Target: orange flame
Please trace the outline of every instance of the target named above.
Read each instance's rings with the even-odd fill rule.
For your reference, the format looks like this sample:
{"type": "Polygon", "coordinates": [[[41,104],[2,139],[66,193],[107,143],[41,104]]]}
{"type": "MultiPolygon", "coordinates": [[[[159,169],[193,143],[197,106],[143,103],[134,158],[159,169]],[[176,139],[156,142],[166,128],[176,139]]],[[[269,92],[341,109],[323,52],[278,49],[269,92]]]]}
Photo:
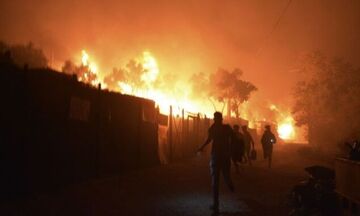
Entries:
{"type": "MultiPolygon", "coordinates": [[[[193,94],[192,89],[187,82],[179,81],[166,85],[171,87],[168,90],[160,88],[156,85],[159,80],[161,75],[157,60],[150,51],[144,51],[140,57],[136,59],[137,63],[141,64],[143,70],[139,80],[143,83],[140,85],[122,80],[116,80],[117,89],[113,89],[121,92],[121,93],[150,99],[155,101],[156,105],[159,106],[160,112],[164,114],[169,114],[170,106],[173,106],[173,115],[181,115],[183,110],[194,113],[200,112],[211,117],[214,111],[212,102],[207,99],[193,99],[189,97],[193,94]]],[[[273,103],[268,107],[276,116],[264,116],[260,113],[256,111],[256,105],[246,102],[240,106],[240,116],[249,121],[249,127],[254,128],[260,127],[259,123],[267,120],[276,122],[277,126],[277,130],[279,137],[285,140],[290,140],[295,139],[296,134],[295,131],[294,120],[291,116],[290,112],[285,112],[273,103]]],[[[80,82],[81,81],[87,82],[89,76],[92,74],[96,76],[96,79],[90,82],[93,85],[100,83],[106,88],[106,86],[102,79],[99,78],[99,75],[104,75],[99,73],[97,65],[85,50],[82,50],[82,56],[81,58],[82,66],[87,67],[90,72],[90,74],[85,73],[83,77],[79,77],[80,82]]]]}
{"type": "Polygon", "coordinates": [[[295,136],[294,121],[292,117],[287,117],[287,118],[282,121],[283,122],[278,123],[278,131],[279,137],[285,140],[290,140],[295,138],[295,136]]]}

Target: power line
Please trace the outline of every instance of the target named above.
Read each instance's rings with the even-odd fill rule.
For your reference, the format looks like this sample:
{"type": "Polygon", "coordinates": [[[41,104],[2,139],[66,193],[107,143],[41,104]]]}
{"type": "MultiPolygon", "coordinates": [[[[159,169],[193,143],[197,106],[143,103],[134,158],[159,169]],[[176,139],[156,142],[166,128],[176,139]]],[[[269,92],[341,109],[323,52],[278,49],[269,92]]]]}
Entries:
{"type": "Polygon", "coordinates": [[[266,45],[266,42],[270,40],[271,36],[275,31],[278,27],[280,23],[287,11],[292,2],[292,0],[289,0],[284,8],[281,13],[274,25],[272,29],[269,33],[265,40],[264,41],[263,46],[259,48],[257,53],[256,56],[260,55],[261,51],[263,50],[265,45],[266,45]]]}

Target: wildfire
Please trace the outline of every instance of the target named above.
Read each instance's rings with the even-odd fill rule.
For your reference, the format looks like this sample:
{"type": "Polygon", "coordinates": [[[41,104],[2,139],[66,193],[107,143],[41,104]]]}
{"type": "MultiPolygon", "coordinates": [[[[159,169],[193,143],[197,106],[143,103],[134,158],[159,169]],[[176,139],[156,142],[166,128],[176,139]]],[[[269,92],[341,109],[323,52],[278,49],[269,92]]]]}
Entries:
{"type": "MultiPolygon", "coordinates": [[[[156,82],[157,82],[159,78],[160,72],[156,58],[148,51],[145,51],[137,60],[141,65],[144,71],[140,78],[144,85],[142,86],[136,86],[133,84],[120,81],[117,84],[121,93],[126,94],[133,95],[154,100],[159,108],[161,113],[168,114],[170,110],[170,106],[173,106],[173,115],[181,115],[183,109],[187,111],[194,112],[199,112],[205,113],[206,108],[189,99],[188,96],[190,92],[188,85],[185,83],[178,82],[172,86],[171,90],[165,90],[156,86],[156,82]]],[[[170,86],[169,84],[166,85],[170,86]]]]}
{"type": "Polygon", "coordinates": [[[95,73],[93,74],[97,74],[97,68],[98,68],[96,64],[93,62],[89,62],[89,57],[88,53],[84,50],[82,50],[82,59],[81,57],[82,64],[84,67],[88,67],[90,72],[95,73]]]}
{"type": "Polygon", "coordinates": [[[277,114],[276,121],[278,126],[277,129],[278,134],[281,139],[288,140],[295,139],[295,133],[294,120],[290,114],[288,113],[290,112],[285,112],[278,108],[276,105],[272,104],[269,107],[269,109],[275,113],[277,114]]]}
{"type": "MultiPolygon", "coordinates": [[[[157,60],[153,54],[149,51],[145,51],[137,58],[136,58],[128,68],[121,68],[121,78],[111,75],[111,78],[114,82],[110,90],[118,91],[124,94],[132,95],[149,99],[154,100],[156,104],[159,108],[161,113],[165,114],[169,114],[170,110],[170,106],[172,106],[172,111],[174,115],[181,115],[183,110],[193,113],[200,112],[210,117],[214,111],[213,106],[207,99],[191,99],[192,90],[186,81],[177,80],[176,82],[167,82],[161,72],[157,60]]],[[[246,102],[241,105],[241,111],[240,116],[249,121],[249,127],[255,128],[259,127],[258,122],[269,120],[277,123],[277,130],[279,137],[285,140],[291,140],[295,139],[295,131],[294,120],[289,112],[284,112],[283,109],[273,104],[268,107],[275,116],[264,116],[257,112],[253,104],[246,102]]],[[[84,72],[79,76],[79,81],[87,82],[95,86],[100,83],[106,88],[105,80],[99,79],[106,76],[99,73],[97,65],[85,50],[81,50],[81,69],[84,72]]]]}
{"type": "Polygon", "coordinates": [[[295,134],[294,123],[293,123],[294,121],[292,117],[287,117],[284,121],[279,124],[278,123],[278,128],[277,130],[280,138],[284,139],[285,140],[290,140],[295,138],[295,134]]]}
{"type": "Polygon", "coordinates": [[[144,54],[143,55],[142,64],[143,68],[147,71],[141,76],[141,80],[148,82],[152,82],[156,81],[157,77],[158,77],[159,71],[158,65],[156,60],[155,57],[152,56],[150,52],[146,51],[142,53],[144,54]]]}

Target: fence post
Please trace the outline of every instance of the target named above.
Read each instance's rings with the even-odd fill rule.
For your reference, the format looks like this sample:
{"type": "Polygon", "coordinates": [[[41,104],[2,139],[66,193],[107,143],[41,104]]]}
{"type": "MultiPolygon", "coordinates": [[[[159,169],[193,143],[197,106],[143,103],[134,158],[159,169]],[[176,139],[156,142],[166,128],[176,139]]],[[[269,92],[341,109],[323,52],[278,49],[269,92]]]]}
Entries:
{"type": "Polygon", "coordinates": [[[170,157],[170,162],[174,161],[173,160],[173,111],[172,106],[170,106],[169,121],[169,141],[170,157]]]}

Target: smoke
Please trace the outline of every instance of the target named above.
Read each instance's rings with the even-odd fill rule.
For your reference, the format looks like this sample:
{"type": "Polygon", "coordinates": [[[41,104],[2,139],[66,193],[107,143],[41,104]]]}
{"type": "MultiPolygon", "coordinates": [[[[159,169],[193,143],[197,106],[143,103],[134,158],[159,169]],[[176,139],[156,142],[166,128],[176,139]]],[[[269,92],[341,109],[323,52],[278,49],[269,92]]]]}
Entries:
{"type": "Polygon", "coordinates": [[[241,67],[246,73],[245,78],[256,83],[264,98],[269,98],[274,101],[288,103],[291,89],[296,80],[296,75],[291,70],[299,55],[319,48],[330,56],[343,56],[356,65],[360,55],[360,44],[357,39],[360,34],[359,24],[360,20],[359,13],[360,5],[359,1],[293,1],[275,31],[269,36],[276,21],[288,1],[282,0],[268,2],[260,1],[196,1],[116,1],[112,0],[100,1],[43,1],[37,0],[31,1],[19,0],[0,2],[0,39],[13,43],[25,43],[31,41],[43,48],[49,58],[50,64],[59,68],[66,59],[76,59],[78,50],[86,49],[95,53],[100,68],[107,72],[111,72],[113,66],[126,64],[129,59],[145,50],[150,50],[158,59],[161,70],[177,74],[190,74],[201,71],[210,73],[220,66],[230,68],[241,67]]]}
{"type": "Polygon", "coordinates": [[[317,52],[307,56],[304,60],[302,71],[304,78],[299,82],[295,92],[296,102],[294,108],[295,117],[299,125],[307,124],[309,127],[309,141],[325,150],[338,150],[338,145],[342,145],[346,141],[350,141],[360,138],[360,119],[359,115],[360,105],[358,98],[360,91],[360,69],[341,59],[327,57],[321,53],[317,52]]]}
{"type": "MultiPolygon", "coordinates": [[[[85,49],[93,54],[100,72],[104,77],[117,71],[112,75],[124,79],[127,71],[123,71],[129,61],[147,49],[156,57],[161,74],[153,84],[158,87],[171,89],[174,93],[184,91],[184,86],[189,85],[189,78],[195,73],[202,72],[206,78],[219,67],[240,68],[244,71],[243,79],[251,81],[259,90],[242,109],[256,106],[258,111],[253,110],[253,116],[261,116],[255,112],[265,112],[272,103],[288,107],[294,102],[290,92],[300,76],[294,68],[301,55],[319,49],[327,56],[341,56],[355,66],[359,67],[360,51],[360,43],[358,39],[360,35],[360,2],[356,0],[340,1],[330,0],[292,1],[274,31],[274,27],[288,0],[266,1],[226,0],[222,1],[206,0],[193,1],[185,0],[158,0],[154,1],[144,0],[120,1],[111,0],[97,1],[78,0],[48,1],[2,0],[0,4],[0,39],[11,44],[25,44],[31,41],[39,47],[42,47],[48,59],[48,65],[60,70],[67,59],[77,62],[81,50],[85,49]]],[[[197,87],[196,92],[201,95],[204,88],[197,87]]]]}

